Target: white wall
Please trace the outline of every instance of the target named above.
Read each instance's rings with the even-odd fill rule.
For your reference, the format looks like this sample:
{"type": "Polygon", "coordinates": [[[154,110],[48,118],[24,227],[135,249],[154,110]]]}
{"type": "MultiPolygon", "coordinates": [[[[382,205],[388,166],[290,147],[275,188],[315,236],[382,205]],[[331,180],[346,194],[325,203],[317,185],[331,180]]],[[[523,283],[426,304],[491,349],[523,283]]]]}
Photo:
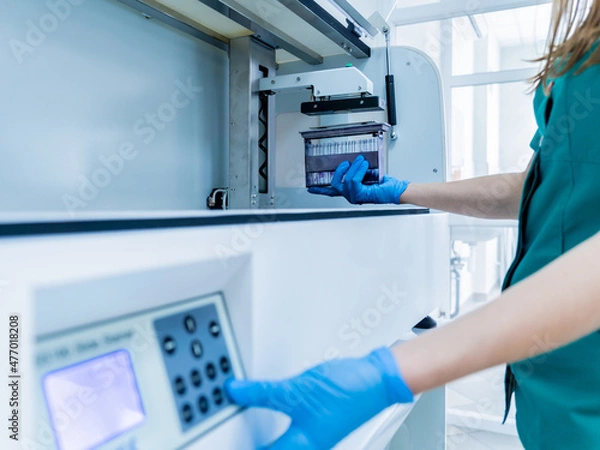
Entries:
{"type": "Polygon", "coordinates": [[[228,115],[228,62],[227,53],[152,20],[114,0],[0,0],[0,125],[0,211],[66,211],[65,201],[75,211],[117,209],[205,209],[205,200],[212,187],[227,183],[228,115]],[[107,157],[112,163],[112,175],[104,166],[107,157]]]}

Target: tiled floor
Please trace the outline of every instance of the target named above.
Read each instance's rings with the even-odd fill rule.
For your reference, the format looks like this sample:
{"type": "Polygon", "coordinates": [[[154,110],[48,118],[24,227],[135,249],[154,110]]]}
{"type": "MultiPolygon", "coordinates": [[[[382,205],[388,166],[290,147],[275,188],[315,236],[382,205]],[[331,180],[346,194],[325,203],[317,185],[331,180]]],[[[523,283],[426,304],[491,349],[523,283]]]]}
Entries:
{"type": "Polygon", "coordinates": [[[447,450],[477,450],[481,449],[508,450],[522,450],[523,448],[517,436],[514,421],[514,407],[512,410],[507,424],[501,425],[503,414],[503,387],[504,367],[497,367],[454,382],[447,386],[447,409],[448,415],[447,450]],[[488,430],[496,430],[501,432],[493,432],[488,430]]]}
{"type": "MultiPolygon", "coordinates": [[[[504,413],[504,366],[499,366],[470,376],[447,385],[447,412],[448,416],[447,443],[447,450],[524,450],[517,436],[514,421],[515,414],[514,405],[506,425],[501,425],[502,418],[504,413]]],[[[484,302],[471,302],[462,306],[465,312],[481,306],[484,302]]]]}
{"type": "Polygon", "coordinates": [[[447,431],[447,450],[522,450],[523,448],[518,438],[513,436],[483,431],[477,431],[473,429],[466,429],[450,425],[447,431]]]}
{"type": "MultiPolygon", "coordinates": [[[[499,366],[470,376],[452,383],[448,385],[447,393],[447,400],[449,407],[454,409],[475,412],[486,417],[496,417],[498,423],[501,423],[504,413],[505,400],[504,397],[504,374],[505,370],[504,366],[499,366]]],[[[513,405],[509,415],[509,424],[514,421],[515,415],[515,409],[513,405]]],[[[517,431],[512,431],[515,435],[517,431]]]]}

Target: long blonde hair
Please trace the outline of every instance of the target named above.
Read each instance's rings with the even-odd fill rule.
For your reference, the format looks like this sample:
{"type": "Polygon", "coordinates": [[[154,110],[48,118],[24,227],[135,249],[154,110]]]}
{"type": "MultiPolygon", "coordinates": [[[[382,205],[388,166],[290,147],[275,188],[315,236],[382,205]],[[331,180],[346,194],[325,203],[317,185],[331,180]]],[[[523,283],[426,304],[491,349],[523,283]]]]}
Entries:
{"type": "MultiPolygon", "coordinates": [[[[553,5],[552,23],[549,33],[547,54],[536,61],[543,63],[543,67],[539,74],[532,79],[535,86],[546,86],[549,79],[560,77],[575,67],[585,56],[600,38],[600,0],[554,0],[553,5]]],[[[582,72],[593,65],[600,63],[600,45],[595,50],[579,69],[577,73],[582,72]]]]}

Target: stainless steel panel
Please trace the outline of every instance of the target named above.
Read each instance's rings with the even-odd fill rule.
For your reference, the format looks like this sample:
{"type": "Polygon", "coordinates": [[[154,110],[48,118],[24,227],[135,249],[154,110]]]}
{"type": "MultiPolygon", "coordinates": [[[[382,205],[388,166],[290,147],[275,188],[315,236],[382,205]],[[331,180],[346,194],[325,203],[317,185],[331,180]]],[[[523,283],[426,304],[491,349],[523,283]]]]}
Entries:
{"type": "Polygon", "coordinates": [[[76,2],[0,0],[0,36],[5,45],[0,46],[0,58],[3,62],[0,74],[0,118],[3,124],[0,136],[0,211],[71,211],[124,210],[205,209],[205,200],[213,186],[227,185],[228,111],[228,53],[143,16],[115,0],[76,2]],[[63,5],[61,9],[49,8],[50,4],[63,5]]]}
{"type": "Polygon", "coordinates": [[[341,47],[345,52],[357,58],[368,58],[371,54],[371,49],[357,36],[350,31],[343,25],[333,18],[318,4],[313,0],[277,0],[297,15],[341,47]]]}
{"type": "Polygon", "coordinates": [[[276,70],[275,51],[252,38],[247,37],[232,40],[230,44],[230,149],[229,153],[230,191],[230,209],[252,209],[271,206],[274,178],[274,154],[273,150],[274,116],[274,99],[269,97],[269,116],[267,120],[269,127],[269,134],[266,145],[269,149],[269,176],[270,182],[266,193],[260,193],[259,180],[260,154],[259,143],[259,100],[258,81],[265,76],[273,76],[276,70]],[[261,67],[267,70],[267,75],[261,71],[261,67]]]}

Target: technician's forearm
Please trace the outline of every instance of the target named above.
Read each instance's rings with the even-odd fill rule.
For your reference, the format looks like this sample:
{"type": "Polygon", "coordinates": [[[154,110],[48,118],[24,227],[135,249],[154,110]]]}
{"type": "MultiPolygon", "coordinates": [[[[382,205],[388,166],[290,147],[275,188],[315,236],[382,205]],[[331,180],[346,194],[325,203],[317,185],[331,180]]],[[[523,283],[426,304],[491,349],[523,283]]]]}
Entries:
{"type": "Polygon", "coordinates": [[[458,214],[475,217],[493,219],[516,219],[518,215],[525,173],[513,173],[512,174],[494,175],[454,182],[421,184],[414,183],[410,185],[401,197],[401,202],[417,205],[458,214]]]}
{"type": "Polygon", "coordinates": [[[600,264],[600,233],[531,277],[509,289],[498,299],[470,314],[450,324],[407,343],[396,346],[393,350],[407,384],[414,393],[423,392],[474,372],[503,363],[514,362],[554,350],[600,329],[600,264]]]}

